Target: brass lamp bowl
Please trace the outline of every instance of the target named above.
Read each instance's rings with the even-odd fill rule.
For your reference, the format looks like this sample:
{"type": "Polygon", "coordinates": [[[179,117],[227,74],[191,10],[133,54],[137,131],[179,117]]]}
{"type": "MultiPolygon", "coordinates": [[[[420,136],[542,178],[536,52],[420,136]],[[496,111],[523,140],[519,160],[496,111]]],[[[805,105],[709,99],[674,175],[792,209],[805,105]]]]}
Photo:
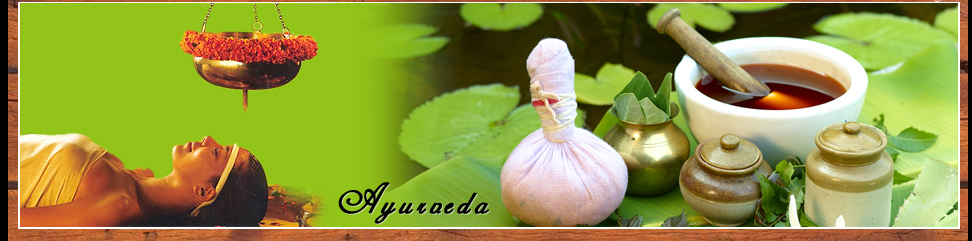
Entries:
{"type": "MultiPolygon", "coordinates": [[[[301,62],[270,63],[272,62],[255,62],[247,63],[229,60],[213,60],[200,57],[193,57],[194,66],[198,74],[205,80],[214,85],[227,88],[243,90],[243,106],[245,111],[247,107],[247,90],[253,90],[270,89],[285,85],[294,79],[300,70],[301,62]]],[[[256,39],[261,38],[286,39],[285,35],[279,33],[267,34],[248,32],[224,32],[215,34],[224,38],[256,39]]]]}
{"type": "MultiPolygon", "coordinates": [[[[228,60],[212,60],[199,57],[194,57],[193,62],[196,70],[199,75],[208,82],[214,85],[227,88],[249,90],[255,90],[275,88],[286,84],[295,78],[299,71],[301,66],[299,62],[288,62],[279,64],[266,62],[260,62],[246,63],[228,60]]],[[[281,33],[267,34],[248,32],[223,32],[216,35],[226,38],[233,38],[250,39],[265,38],[282,39],[287,38],[281,33]]]]}

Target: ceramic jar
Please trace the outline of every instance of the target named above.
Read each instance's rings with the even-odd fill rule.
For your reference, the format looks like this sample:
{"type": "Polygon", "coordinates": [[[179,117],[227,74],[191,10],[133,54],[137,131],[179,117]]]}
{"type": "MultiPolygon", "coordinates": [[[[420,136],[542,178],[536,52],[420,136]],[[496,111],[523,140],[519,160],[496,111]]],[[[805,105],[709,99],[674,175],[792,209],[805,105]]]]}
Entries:
{"type": "Polygon", "coordinates": [[[634,196],[647,197],[662,195],[667,193],[677,186],[678,182],[679,171],[689,154],[690,146],[686,134],[671,121],[679,114],[678,105],[671,103],[671,119],[662,123],[645,125],[627,122],[619,119],[617,123],[605,135],[603,139],[620,154],[628,169],[628,181],[626,194],[634,196]]]}
{"type": "Polygon", "coordinates": [[[884,133],[875,127],[854,122],[831,124],[817,132],[815,139],[817,148],[811,151],[806,160],[806,194],[804,207],[808,217],[822,227],[833,227],[836,219],[842,214],[846,227],[888,227],[890,223],[891,201],[894,163],[889,154],[885,152],[888,140],[884,133]]]}
{"type": "Polygon", "coordinates": [[[687,160],[681,169],[679,180],[679,187],[686,202],[708,222],[718,226],[738,226],[752,220],[756,211],[757,201],[761,199],[760,185],[758,179],[759,175],[769,176],[773,172],[769,165],[763,160],[760,150],[752,143],[733,134],[726,134],[718,138],[709,139],[699,144],[693,156],[687,160]]]}

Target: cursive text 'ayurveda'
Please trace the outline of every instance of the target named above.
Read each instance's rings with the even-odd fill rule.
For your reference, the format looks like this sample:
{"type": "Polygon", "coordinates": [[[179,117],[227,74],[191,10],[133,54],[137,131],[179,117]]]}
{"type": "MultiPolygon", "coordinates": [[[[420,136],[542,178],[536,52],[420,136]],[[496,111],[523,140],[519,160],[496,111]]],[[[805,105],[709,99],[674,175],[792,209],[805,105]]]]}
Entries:
{"type": "MultiPolygon", "coordinates": [[[[478,203],[473,210],[470,206],[474,203],[477,193],[473,193],[467,202],[457,205],[454,203],[444,203],[437,202],[430,204],[425,202],[416,204],[409,202],[402,202],[397,208],[398,214],[409,215],[416,212],[420,215],[428,213],[434,215],[455,213],[461,215],[465,215],[472,212],[478,215],[488,214],[488,203],[484,202],[478,203]]],[[[373,213],[389,183],[385,181],[375,189],[366,189],[363,193],[357,190],[350,190],[344,193],[339,199],[339,206],[341,210],[347,214],[357,214],[367,208],[369,215],[373,213]]],[[[380,210],[381,214],[376,218],[375,223],[380,224],[384,222],[389,215],[396,212],[396,202],[385,202],[380,210]]]]}

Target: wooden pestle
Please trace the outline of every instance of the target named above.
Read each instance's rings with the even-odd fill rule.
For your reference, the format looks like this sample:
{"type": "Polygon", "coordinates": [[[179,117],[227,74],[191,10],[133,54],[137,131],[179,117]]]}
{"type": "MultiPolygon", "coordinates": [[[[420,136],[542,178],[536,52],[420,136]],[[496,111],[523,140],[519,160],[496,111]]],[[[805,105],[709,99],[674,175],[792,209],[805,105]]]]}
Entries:
{"type": "Polygon", "coordinates": [[[717,49],[707,40],[680,18],[680,12],[677,8],[673,8],[665,13],[659,21],[657,27],[658,33],[670,35],[696,62],[722,85],[737,91],[750,94],[753,97],[761,97],[769,95],[771,91],[770,88],[755,79],[738,65],[717,49]]]}

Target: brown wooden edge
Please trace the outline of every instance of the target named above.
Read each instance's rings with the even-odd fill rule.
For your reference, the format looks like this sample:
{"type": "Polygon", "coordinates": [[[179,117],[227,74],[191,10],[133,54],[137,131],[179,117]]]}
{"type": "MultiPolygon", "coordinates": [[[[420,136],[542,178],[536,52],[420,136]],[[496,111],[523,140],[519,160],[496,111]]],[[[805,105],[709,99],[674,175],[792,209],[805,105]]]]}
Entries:
{"type": "MultiPolygon", "coordinates": [[[[318,229],[309,230],[295,229],[284,230],[274,229],[240,230],[211,229],[206,230],[103,229],[67,230],[16,230],[16,191],[8,190],[8,239],[13,240],[301,240],[305,239],[316,240],[481,240],[486,239],[509,240],[751,240],[809,240],[967,240],[968,226],[967,209],[963,208],[960,221],[961,229],[914,229],[839,230],[831,229],[822,230],[806,229],[795,230],[751,229],[747,230],[739,229],[595,229],[450,229],[318,229]]],[[[961,189],[961,203],[963,207],[967,206],[968,189],[961,189]]]]}

